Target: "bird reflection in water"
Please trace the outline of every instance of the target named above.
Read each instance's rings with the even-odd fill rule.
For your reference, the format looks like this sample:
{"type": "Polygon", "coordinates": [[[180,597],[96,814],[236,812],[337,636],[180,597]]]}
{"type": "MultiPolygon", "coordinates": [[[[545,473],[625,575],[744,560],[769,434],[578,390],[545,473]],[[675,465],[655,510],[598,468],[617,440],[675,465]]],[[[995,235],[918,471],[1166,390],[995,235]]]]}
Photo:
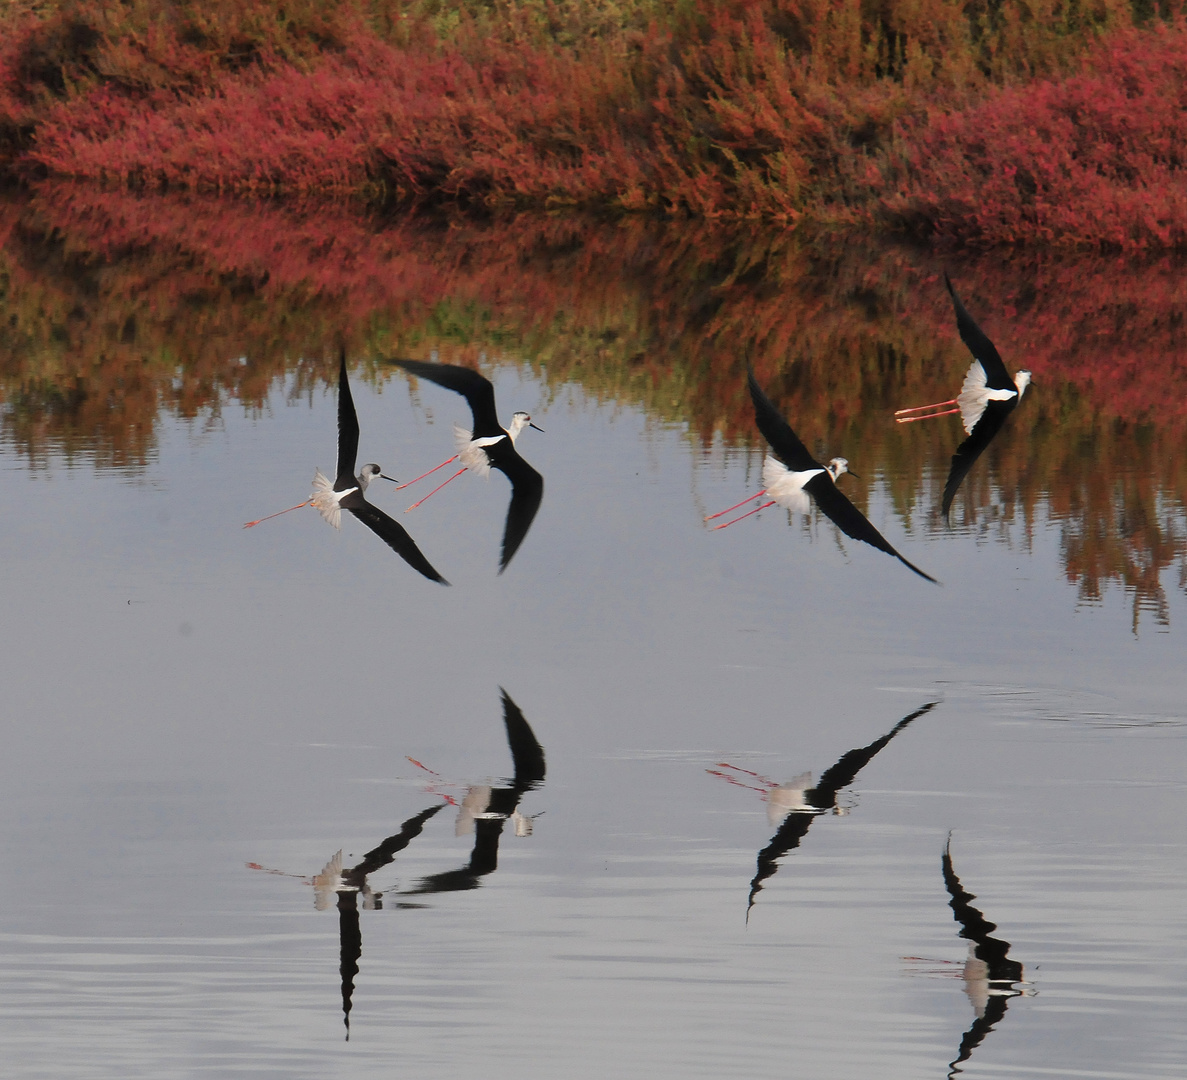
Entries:
{"type": "Polygon", "coordinates": [[[526,537],[542,501],[544,479],[517,453],[516,440],[526,426],[542,432],[527,412],[517,411],[506,429],[498,421],[493,384],[476,371],[461,366],[406,360],[393,360],[411,374],[463,395],[470,406],[473,422],[471,432],[454,424],[456,454],[409,484],[414,482],[459,459],[463,467],[407,509],[412,510],[467,470],[487,478],[492,467],[502,471],[513,486],[506,518],[498,573],[503,572],[526,537]]]}
{"type": "Polygon", "coordinates": [[[764,883],[778,871],[780,859],[799,846],[817,816],[830,813],[841,815],[849,811],[837,803],[841,790],[852,784],[861,770],[902,731],[918,718],[931,711],[940,702],[934,701],[907,715],[886,734],[868,745],[849,751],[822,774],[819,781],[813,786],[810,771],[780,786],[755,773],[724,763],[708,771],[732,783],[761,792],[768,804],[768,820],[779,827],[768,845],[758,853],[756,873],[751,882],[746,914],[747,920],[764,883]],[[757,780],[761,787],[743,780],[743,776],[757,780]]]}
{"type": "Polygon", "coordinates": [[[964,889],[953,868],[949,837],[942,858],[943,875],[955,919],[960,925],[960,936],[969,941],[969,954],[961,972],[965,990],[975,1013],[973,1024],[963,1036],[956,1059],[949,1066],[949,1078],[961,1072],[960,1065],[965,1062],[1005,1014],[1008,1000],[1013,997],[1033,995],[1023,982],[1023,966],[1009,957],[1010,943],[990,936],[997,926],[970,903],[976,897],[964,889]]]}
{"type": "Polygon", "coordinates": [[[516,837],[531,835],[533,818],[520,813],[519,804],[524,794],[541,786],[545,778],[545,759],[543,750],[519,708],[501,687],[506,732],[513,763],[514,777],[503,786],[470,785],[459,807],[455,828],[456,836],[475,835],[475,840],[469,861],[464,867],[424,877],[402,896],[467,890],[479,887],[482,878],[497,869],[500,839],[507,821],[511,819],[516,837]]]}
{"type": "Polygon", "coordinates": [[[350,1035],[350,1017],[355,978],[358,973],[362,947],[359,901],[361,895],[363,910],[376,910],[382,908],[383,894],[372,890],[367,880],[370,875],[390,864],[398,853],[420,834],[426,822],[441,810],[446,803],[439,803],[404,821],[398,832],[384,840],[355,866],[343,870],[341,849],[313,879],[316,910],[327,910],[332,902],[336,902],[339,914],[341,988],[346,1040],[350,1035]]]}

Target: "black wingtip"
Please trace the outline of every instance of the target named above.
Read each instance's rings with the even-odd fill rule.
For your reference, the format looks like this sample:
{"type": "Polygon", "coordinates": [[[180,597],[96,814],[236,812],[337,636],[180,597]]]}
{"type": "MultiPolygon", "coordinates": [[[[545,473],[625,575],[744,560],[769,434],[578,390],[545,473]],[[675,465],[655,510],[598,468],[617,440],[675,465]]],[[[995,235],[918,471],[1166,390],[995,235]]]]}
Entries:
{"type": "Polygon", "coordinates": [[[957,299],[953,284],[946,270],[943,273],[944,281],[947,289],[954,300],[957,299]]]}
{"type": "Polygon", "coordinates": [[[900,555],[896,553],[896,557],[906,566],[918,575],[930,582],[938,586],[942,587],[942,582],[923,571],[900,555]]]}

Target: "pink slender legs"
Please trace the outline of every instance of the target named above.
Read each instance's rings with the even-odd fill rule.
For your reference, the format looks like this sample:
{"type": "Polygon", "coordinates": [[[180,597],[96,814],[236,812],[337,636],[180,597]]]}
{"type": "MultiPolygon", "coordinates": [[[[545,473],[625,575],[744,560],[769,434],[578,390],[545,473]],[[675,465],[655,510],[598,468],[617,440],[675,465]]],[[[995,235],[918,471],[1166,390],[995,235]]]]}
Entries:
{"type": "MultiPolygon", "coordinates": [[[[406,508],[405,513],[415,509],[430,497],[453,480],[467,471],[466,467],[463,467],[441,484],[415,503],[406,508]]],[[[449,464],[447,462],[442,464],[449,464]]]]}
{"type": "Polygon", "coordinates": [[[262,522],[311,504],[313,500],[308,500],[295,506],[257,520],[248,522],[244,524],[243,528],[247,528],[255,526],[262,522]]]}
{"type": "MultiPolygon", "coordinates": [[[[722,511],[704,518],[705,521],[710,521],[729,513],[766,494],[766,490],[762,489],[756,494],[722,511]]],[[[776,500],[770,500],[762,504],[732,520],[714,527],[715,530],[722,529],[756,513],[774,504],[776,500]]]]}
{"type": "Polygon", "coordinates": [[[912,408],[897,410],[895,414],[896,423],[906,423],[959,413],[961,408],[947,408],[943,407],[957,404],[957,398],[941,402],[912,408]]]}
{"type": "Polygon", "coordinates": [[[713,520],[741,507],[765,494],[765,488],[754,495],[720,512],[707,516],[702,520],[706,521],[713,520]]]}
{"type": "Polygon", "coordinates": [[[396,490],[400,490],[417,482],[444,467],[455,460],[458,455],[456,454],[432,469],[411,481],[397,485],[396,490]]]}

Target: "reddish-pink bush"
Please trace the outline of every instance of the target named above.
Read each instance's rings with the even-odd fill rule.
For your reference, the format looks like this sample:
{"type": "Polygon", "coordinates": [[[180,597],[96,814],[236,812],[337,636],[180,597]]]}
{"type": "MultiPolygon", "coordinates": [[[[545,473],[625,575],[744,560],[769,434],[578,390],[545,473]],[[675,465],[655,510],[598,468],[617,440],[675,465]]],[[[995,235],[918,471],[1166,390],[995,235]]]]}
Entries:
{"type": "Polygon", "coordinates": [[[1127,250],[1187,247],[1187,40],[1187,24],[1117,34],[1086,58],[1083,71],[1069,78],[991,91],[981,103],[959,112],[937,111],[922,119],[901,121],[898,141],[888,160],[884,211],[891,220],[923,233],[963,244],[988,245],[1038,242],[1071,247],[1098,246],[1127,250]]]}

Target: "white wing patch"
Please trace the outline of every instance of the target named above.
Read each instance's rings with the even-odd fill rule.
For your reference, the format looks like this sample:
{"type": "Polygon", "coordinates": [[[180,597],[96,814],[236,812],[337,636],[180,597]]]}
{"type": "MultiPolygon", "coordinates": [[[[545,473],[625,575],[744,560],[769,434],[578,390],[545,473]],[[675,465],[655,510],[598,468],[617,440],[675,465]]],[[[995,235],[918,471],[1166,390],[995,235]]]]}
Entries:
{"type": "Polygon", "coordinates": [[[957,400],[961,413],[962,423],[967,434],[971,434],[973,429],[982,416],[989,401],[1008,401],[1019,393],[1014,389],[1007,390],[991,389],[987,388],[987,377],[984,369],[979,361],[974,361],[968,370],[957,400]]]}
{"type": "MultiPolygon", "coordinates": [[[[332,525],[335,529],[340,529],[341,512],[340,503],[341,497],[350,492],[335,492],[331,481],[321,473],[320,469],[316,469],[313,481],[313,492],[310,497],[311,503],[319,512],[325,521],[332,525]]],[[[350,491],[357,490],[353,487],[350,491]]]]}
{"type": "Polygon", "coordinates": [[[804,514],[811,513],[811,498],[803,490],[804,486],[811,478],[824,472],[822,468],[811,469],[798,472],[790,470],[779,460],[768,455],[763,462],[763,480],[766,494],[778,504],[786,509],[804,514]]]}
{"type": "Polygon", "coordinates": [[[342,878],[342,850],[340,849],[325,866],[321,872],[312,879],[315,892],[315,908],[320,911],[325,910],[329,907],[333,897],[340,889],[343,883],[342,878]]]}
{"type": "Polygon", "coordinates": [[[490,459],[483,448],[500,441],[505,435],[472,439],[472,432],[454,424],[455,448],[460,462],[469,470],[484,477],[488,477],[491,469],[490,459]]]}
{"type": "Polygon", "coordinates": [[[766,795],[768,821],[773,826],[778,826],[791,812],[817,809],[805,800],[805,793],[813,787],[811,771],[798,776],[784,784],[772,788],[766,795]]]}

